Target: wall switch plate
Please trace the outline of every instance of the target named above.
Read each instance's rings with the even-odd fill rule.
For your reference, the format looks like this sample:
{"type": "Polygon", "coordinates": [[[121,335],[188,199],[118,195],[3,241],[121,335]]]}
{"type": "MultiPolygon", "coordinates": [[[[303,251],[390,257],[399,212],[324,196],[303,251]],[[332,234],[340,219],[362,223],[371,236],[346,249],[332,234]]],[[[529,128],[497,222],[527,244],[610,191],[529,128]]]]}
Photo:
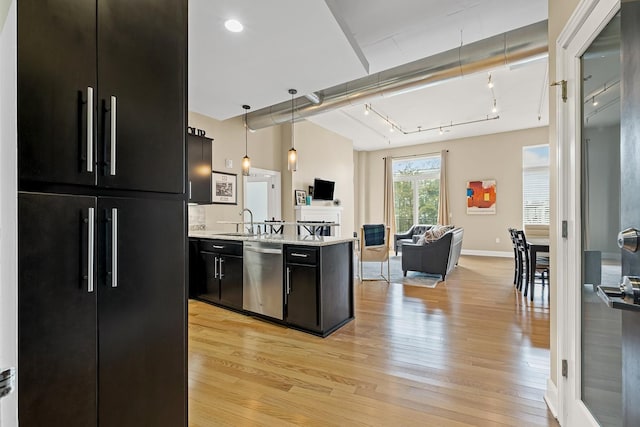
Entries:
{"type": "Polygon", "coordinates": [[[225,159],[225,167],[230,169],[231,168],[233,167],[233,161],[230,159],[225,159]]]}
{"type": "Polygon", "coordinates": [[[495,240],[495,241],[497,244],[500,243],[500,239],[498,236],[495,240]]]}

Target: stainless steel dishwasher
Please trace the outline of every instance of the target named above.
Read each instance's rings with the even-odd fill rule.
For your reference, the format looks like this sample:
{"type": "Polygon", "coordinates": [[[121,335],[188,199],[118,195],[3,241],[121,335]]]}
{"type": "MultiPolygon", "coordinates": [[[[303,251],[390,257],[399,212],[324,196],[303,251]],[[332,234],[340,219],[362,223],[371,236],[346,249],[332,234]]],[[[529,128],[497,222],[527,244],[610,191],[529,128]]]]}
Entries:
{"type": "Polygon", "coordinates": [[[244,261],[243,273],[243,309],[255,313],[282,320],[283,316],[283,265],[282,244],[259,242],[244,242],[243,253],[244,261]]]}

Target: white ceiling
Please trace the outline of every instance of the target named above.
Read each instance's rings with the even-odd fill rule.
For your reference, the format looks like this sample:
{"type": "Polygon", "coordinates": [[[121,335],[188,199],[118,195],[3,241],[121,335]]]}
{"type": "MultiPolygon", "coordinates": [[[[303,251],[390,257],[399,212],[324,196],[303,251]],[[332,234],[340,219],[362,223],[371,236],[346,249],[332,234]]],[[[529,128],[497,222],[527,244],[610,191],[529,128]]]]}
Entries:
{"type": "MultiPolygon", "coordinates": [[[[432,0],[276,0],[189,0],[189,110],[222,120],[242,114],[242,104],[248,104],[255,110],[290,99],[288,88],[298,88],[299,95],[323,89],[418,59],[536,22],[547,19],[547,0],[450,0],[445,2],[432,0]],[[239,19],[246,27],[242,33],[229,33],[222,24],[229,18],[239,19]]],[[[364,116],[364,105],[344,108],[308,118],[313,122],[353,140],[355,149],[368,150],[486,134],[548,125],[548,101],[546,91],[546,60],[512,68],[502,67],[491,72],[500,119],[450,127],[446,125],[482,119],[490,115],[493,102],[491,91],[487,87],[487,73],[474,75],[398,96],[371,101],[372,107],[407,131],[443,126],[443,135],[438,130],[405,135],[397,131],[391,134],[386,123],[374,114],[364,116]]]]}

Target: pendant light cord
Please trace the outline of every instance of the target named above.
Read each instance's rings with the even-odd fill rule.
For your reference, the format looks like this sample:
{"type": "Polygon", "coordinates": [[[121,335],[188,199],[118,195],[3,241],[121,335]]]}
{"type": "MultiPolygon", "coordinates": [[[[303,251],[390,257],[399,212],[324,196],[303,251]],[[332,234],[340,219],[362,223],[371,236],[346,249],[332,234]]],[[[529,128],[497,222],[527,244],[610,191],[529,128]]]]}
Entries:
{"type": "Polygon", "coordinates": [[[295,89],[289,89],[289,93],[291,94],[291,132],[292,144],[292,148],[295,149],[294,125],[294,96],[297,92],[297,90],[295,89]]]}

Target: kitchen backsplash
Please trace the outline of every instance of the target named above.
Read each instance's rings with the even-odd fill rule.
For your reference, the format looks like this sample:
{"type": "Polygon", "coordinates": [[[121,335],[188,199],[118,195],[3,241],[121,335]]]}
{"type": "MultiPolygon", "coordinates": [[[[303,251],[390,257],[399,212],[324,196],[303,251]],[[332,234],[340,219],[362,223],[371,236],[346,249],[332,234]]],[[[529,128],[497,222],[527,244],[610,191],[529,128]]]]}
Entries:
{"type": "Polygon", "coordinates": [[[206,229],[206,220],[205,207],[198,205],[188,205],[189,223],[189,230],[191,231],[202,230],[206,229]]]}

